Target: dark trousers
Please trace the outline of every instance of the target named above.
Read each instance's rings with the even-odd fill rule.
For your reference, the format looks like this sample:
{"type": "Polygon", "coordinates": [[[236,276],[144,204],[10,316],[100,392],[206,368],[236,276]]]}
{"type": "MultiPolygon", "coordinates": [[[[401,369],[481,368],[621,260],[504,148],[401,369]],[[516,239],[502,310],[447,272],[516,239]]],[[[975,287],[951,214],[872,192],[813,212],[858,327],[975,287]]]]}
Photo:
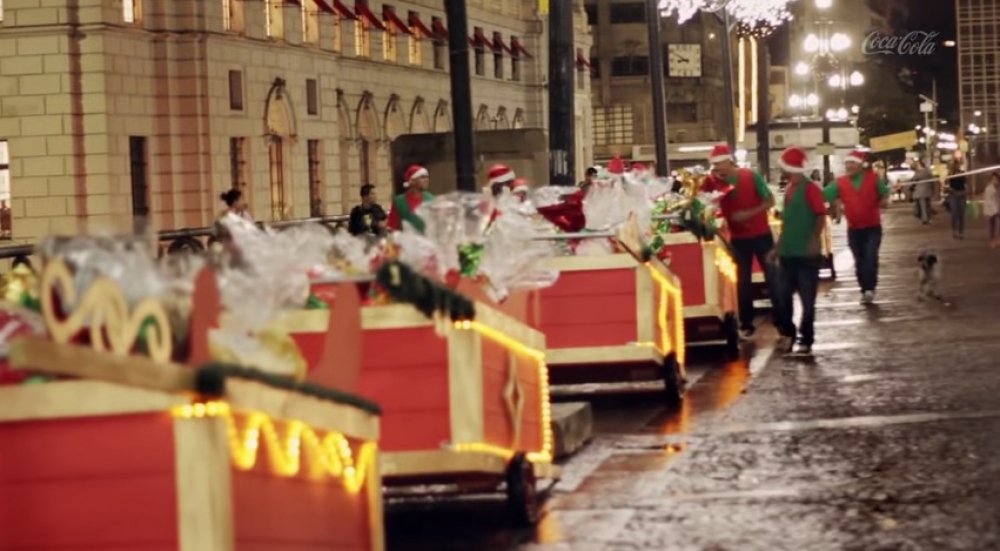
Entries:
{"type": "Polygon", "coordinates": [[[848,241],[855,263],[855,271],[858,283],[862,292],[875,291],[878,282],[879,252],[882,239],[882,226],[876,226],[871,228],[853,229],[848,229],[848,241]]]}
{"type": "Polygon", "coordinates": [[[800,344],[812,347],[815,337],[815,308],[818,291],[820,267],[822,263],[822,258],[782,257],[779,262],[779,285],[781,297],[775,306],[777,312],[776,323],[780,335],[795,339],[797,334],[801,335],[800,344]],[[797,293],[803,308],[798,328],[794,321],[794,297],[797,293]]]}
{"type": "Polygon", "coordinates": [[[731,243],[737,270],[738,283],[737,290],[740,328],[746,330],[752,330],[754,326],[755,312],[754,306],[752,273],[753,261],[756,258],[763,271],[766,283],[773,303],[778,297],[773,267],[766,261],[767,255],[774,247],[774,240],[771,233],[757,237],[745,239],[732,239],[731,243]]]}

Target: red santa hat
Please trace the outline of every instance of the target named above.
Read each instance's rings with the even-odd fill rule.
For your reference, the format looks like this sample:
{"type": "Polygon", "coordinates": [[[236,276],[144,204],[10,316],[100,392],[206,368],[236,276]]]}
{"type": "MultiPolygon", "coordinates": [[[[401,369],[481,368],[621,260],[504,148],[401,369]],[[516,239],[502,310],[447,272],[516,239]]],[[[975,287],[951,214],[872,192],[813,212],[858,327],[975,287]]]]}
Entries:
{"type": "Polygon", "coordinates": [[[404,187],[406,187],[414,180],[421,177],[428,177],[430,172],[424,167],[416,164],[412,164],[407,168],[404,174],[404,187]]]}
{"type": "Polygon", "coordinates": [[[529,186],[528,180],[524,178],[518,178],[513,180],[512,187],[512,192],[516,194],[520,194],[527,193],[529,186]]]}
{"type": "Polygon", "coordinates": [[[779,164],[782,170],[788,173],[797,174],[803,174],[807,172],[806,164],[808,159],[806,152],[801,147],[793,146],[785,149],[781,154],[779,160],[779,164]]]}
{"type": "Polygon", "coordinates": [[[711,150],[708,161],[713,164],[726,161],[731,161],[734,159],[730,148],[727,144],[721,143],[714,146],[711,150]]]}
{"type": "Polygon", "coordinates": [[[511,182],[515,179],[515,173],[509,166],[498,164],[490,168],[488,175],[488,183],[491,187],[497,184],[505,184],[511,182]]]}
{"type": "Polygon", "coordinates": [[[857,150],[849,152],[845,159],[845,162],[852,162],[862,164],[866,161],[864,152],[857,150]]]}
{"type": "Polygon", "coordinates": [[[647,167],[643,164],[641,163],[635,162],[631,164],[631,170],[634,172],[639,173],[647,171],[647,167]]]}
{"type": "Polygon", "coordinates": [[[623,175],[626,171],[625,163],[620,157],[616,156],[607,164],[607,170],[610,174],[623,175]]]}

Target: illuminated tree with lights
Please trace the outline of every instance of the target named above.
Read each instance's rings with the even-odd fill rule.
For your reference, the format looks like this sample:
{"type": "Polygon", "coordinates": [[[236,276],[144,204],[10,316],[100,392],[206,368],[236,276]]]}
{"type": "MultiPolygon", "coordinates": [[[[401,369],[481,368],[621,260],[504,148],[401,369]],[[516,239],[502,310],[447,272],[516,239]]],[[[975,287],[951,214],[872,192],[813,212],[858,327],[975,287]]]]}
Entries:
{"type": "Polygon", "coordinates": [[[778,27],[791,18],[791,14],[788,8],[789,4],[796,0],[659,0],[658,5],[662,16],[668,17],[677,14],[679,24],[690,20],[698,11],[717,12],[725,9],[733,21],[737,22],[738,32],[745,32],[749,36],[768,36],[778,27]]]}

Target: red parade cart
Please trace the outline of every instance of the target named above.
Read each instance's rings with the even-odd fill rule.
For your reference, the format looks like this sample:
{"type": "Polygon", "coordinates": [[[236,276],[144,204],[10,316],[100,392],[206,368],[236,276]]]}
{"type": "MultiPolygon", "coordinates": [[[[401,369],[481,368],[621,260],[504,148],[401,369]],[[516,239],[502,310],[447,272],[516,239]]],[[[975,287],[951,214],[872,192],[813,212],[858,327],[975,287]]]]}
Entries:
{"type": "Polygon", "coordinates": [[[703,241],[690,232],[679,232],[661,236],[670,269],[680,280],[683,292],[684,304],[685,335],[688,344],[723,341],[730,353],[738,353],[737,292],[736,288],[737,278],[735,263],[721,238],[703,241]]]}
{"type": "Polygon", "coordinates": [[[506,492],[512,520],[520,524],[532,524],[538,519],[537,479],[558,479],[559,471],[553,464],[553,439],[544,335],[530,326],[529,302],[523,294],[508,300],[501,306],[492,303],[474,282],[463,281],[458,290],[474,304],[474,318],[465,320],[430,319],[409,304],[372,305],[362,308],[364,356],[358,392],[383,404],[381,449],[383,483],[388,487],[449,485],[461,493],[506,492]]]}
{"type": "MultiPolygon", "coordinates": [[[[628,252],[590,256],[565,256],[552,258],[548,267],[560,271],[559,277],[554,285],[541,291],[541,329],[545,334],[548,344],[548,361],[552,384],[568,384],[584,382],[618,382],[663,380],[668,403],[676,404],[683,399],[684,387],[685,339],[682,286],[676,275],[660,259],[643,260],[637,229],[615,236],[619,248],[628,252]]],[[[596,234],[562,235],[555,238],[608,239],[606,235],[596,234]]]]}
{"type": "MultiPolygon", "coordinates": [[[[383,550],[382,499],[377,452],[379,425],[377,406],[354,396],[239,367],[212,365],[208,333],[220,324],[215,276],[207,270],[198,277],[188,339],[172,338],[167,309],[158,301],[149,298],[130,308],[121,290],[111,280],[99,278],[76,300],[73,275],[63,262],[51,261],[43,270],[41,296],[48,337],[21,337],[10,343],[10,365],[60,377],[52,383],[0,387],[0,445],[3,449],[0,473],[0,549],[112,549],[200,551],[279,550],[312,547],[343,550],[383,550]],[[183,351],[174,344],[186,340],[183,351]]],[[[326,312],[330,328],[351,328],[360,336],[358,301],[343,290],[343,307],[326,312]]],[[[333,380],[358,371],[337,353],[337,362],[313,367],[321,379],[333,380]]],[[[325,342],[338,347],[358,348],[350,332],[337,336],[330,331],[325,342]]]]}

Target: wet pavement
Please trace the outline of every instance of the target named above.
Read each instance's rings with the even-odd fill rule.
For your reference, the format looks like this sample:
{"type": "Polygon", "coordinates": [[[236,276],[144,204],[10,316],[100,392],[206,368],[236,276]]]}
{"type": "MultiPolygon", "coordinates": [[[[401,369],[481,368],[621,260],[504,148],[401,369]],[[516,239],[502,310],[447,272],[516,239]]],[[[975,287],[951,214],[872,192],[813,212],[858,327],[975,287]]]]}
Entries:
{"type": "Polygon", "coordinates": [[[840,281],[826,288],[820,298],[815,359],[784,358],[770,353],[773,332],[767,327],[743,360],[729,363],[709,352],[698,353],[691,370],[694,381],[681,411],[665,411],[655,392],[575,390],[558,398],[593,402],[596,437],[565,465],[563,479],[551,490],[543,520],[534,531],[509,530],[500,500],[464,500],[445,503],[396,503],[387,509],[389,551],[620,551],[644,549],[688,551],[807,550],[907,551],[924,549],[985,551],[1000,549],[1000,365],[1000,252],[987,247],[984,220],[970,220],[971,234],[963,241],[951,240],[944,215],[922,228],[902,204],[888,214],[882,252],[882,275],[876,307],[861,306],[842,226],[834,233],[840,281]],[[915,301],[916,257],[925,248],[934,248],[943,259],[945,304],[915,301]]]}

